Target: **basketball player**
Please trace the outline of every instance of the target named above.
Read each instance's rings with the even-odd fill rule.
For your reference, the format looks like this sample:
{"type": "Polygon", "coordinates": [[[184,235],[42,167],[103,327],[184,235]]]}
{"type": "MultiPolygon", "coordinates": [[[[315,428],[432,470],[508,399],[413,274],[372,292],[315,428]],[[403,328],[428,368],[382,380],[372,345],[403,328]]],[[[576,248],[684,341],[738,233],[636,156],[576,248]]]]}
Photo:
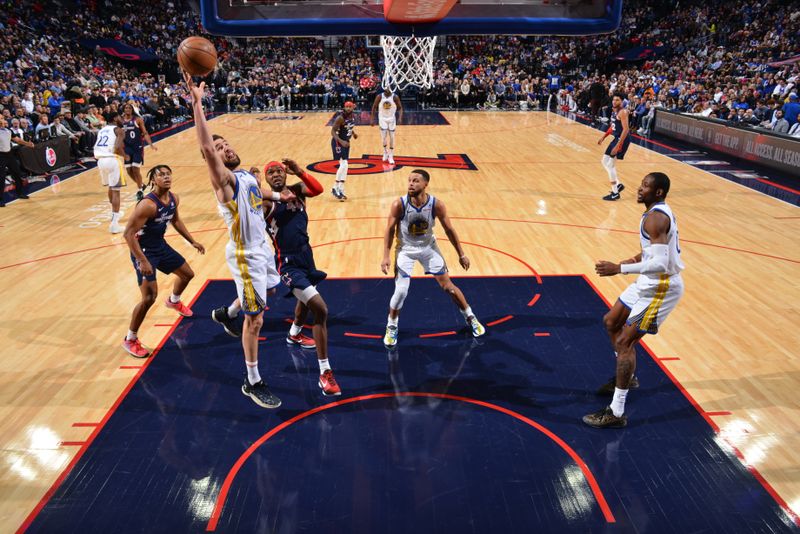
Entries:
{"type": "Polygon", "coordinates": [[[128,333],[121,346],[131,355],[138,358],[144,358],[150,355],[150,351],[142,346],[137,333],[147,313],[154,303],[158,293],[155,271],[158,270],[166,274],[174,273],[177,277],[170,297],[166,300],[165,305],[185,317],[190,317],[194,314],[181,300],[181,294],[195,275],[184,258],[167,243],[164,236],[168,223],[200,253],[205,254],[204,246],[194,240],[179,216],[179,197],[171,192],[172,178],[172,169],[166,165],[157,165],[148,172],[149,185],[152,189],[136,207],[126,226],[124,236],[128,244],[142,298],[133,310],[128,333]]]}
{"type": "Polygon", "coordinates": [[[339,160],[339,167],[336,174],[335,185],[332,191],[333,196],[341,201],[347,200],[344,190],[345,181],[347,177],[350,148],[350,139],[357,139],[358,136],[354,130],[355,124],[355,117],[354,112],[355,104],[349,100],[344,103],[344,109],[335,119],[331,132],[332,136],[331,145],[333,154],[332,159],[339,160]]]}
{"type": "Polygon", "coordinates": [[[448,270],[433,233],[436,218],[440,220],[446,234],[459,256],[459,263],[467,271],[471,263],[464,253],[457,235],[447,214],[444,203],[426,192],[430,177],[427,171],[418,169],[411,172],[408,178],[408,194],[395,200],[392,204],[384,237],[384,251],[381,270],[388,275],[390,263],[389,257],[393,236],[398,235],[395,262],[395,290],[390,302],[389,313],[384,343],[388,349],[397,345],[399,314],[409,289],[414,263],[419,260],[427,274],[432,274],[443,290],[450,296],[461,312],[474,337],[482,336],[486,331],[473,313],[462,292],[450,279],[448,270]]]}
{"type": "Polygon", "coordinates": [[[396,122],[402,122],[403,110],[402,104],[400,98],[394,94],[387,86],[382,93],[376,96],[371,111],[371,125],[376,125],[375,118],[376,110],[378,110],[378,121],[380,129],[383,148],[383,156],[382,161],[387,162],[391,165],[395,164],[393,156],[396,126],[396,122]],[[387,137],[388,139],[388,149],[387,146],[387,137]]]}
{"type": "Polygon", "coordinates": [[[634,376],[636,364],[635,344],[646,334],[656,334],[659,328],[676,306],[685,291],[681,275],[684,266],[681,260],[678,229],[675,215],[665,201],[671,182],[665,173],[654,172],[644,177],[637,193],[637,202],[645,204],[646,210],[640,222],[641,252],[632,258],[616,263],[601,261],[596,264],[596,272],[601,276],[612,276],[618,274],[638,274],[636,281],[627,288],[603,319],[617,356],[615,377],[598,392],[614,390],[611,405],[597,412],[584,416],[583,421],[588,425],[600,428],[617,428],[626,426],[625,405],[628,390],[639,385],[634,376]]]}
{"type": "Polygon", "coordinates": [[[125,131],[125,168],[129,176],[138,184],[137,201],[140,201],[144,195],[144,187],[141,174],[140,169],[143,164],[144,154],[143,138],[148,143],[153,150],[157,150],[153,143],[141,117],[135,113],[132,103],[128,103],[123,106],[123,128],[125,131]]]}
{"type": "Polygon", "coordinates": [[[283,282],[297,299],[294,321],[286,339],[287,343],[308,348],[316,348],[320,373],[318,384],[325,396],[337,396],[342,393],[329,364],[327,330],[327,305],[316,287],[328,275],[316,268],[308,235],[308,218],[305,201],[322,193],[324,188],[315,178],[304,171],[294,160],[285,159],[281,162],[273,161],[267,164],[263,172],[274,193],[292,192],[296,198],[286,203],[273,202],[267,210],[268,220],[275,243],[276,261],[283,282]],[[301,331],[309,311],[314,314],[313,344],[303,342],[301,331]],[[302,182],[286,185],[287,173],[299,177],[302,182]]]}
{"type": "MultiPolygon", "coordinates": [[[[260,376],[258,366],[258,338],[263,322],[263,313],[266,306],[269,266],[273,265],[263,217],[262,192],[257,179],[247,171],[239,168],[240,158],[224,138],[210,133],[203,109],[204,81],[197,87],[188,74],[184,72],[184,79],[192,98],[194,120],[201,151],[209,170],[210,181],[218,202],[218,208],[229,229],[229,241],[226,247],[226,259],[236,285],[238,297],[245,315],[242,341],[247,373],[242,389],[243,394],[250,397],[257,405],[266,408],[278,408],[282,402],[271,392],[260,376]]],[[[281,196],[275,193],[273,200],[281,200],[281,196]]]]}
{"type": "Polygon", "coordinates": [[[629,113],[623,106],[624,95],[614,94],[612,101],[612,111],[611,124],[608,129],[598,142],[598,146],[612,133],[614,138],[607,148],[602,159],[602,164],[608,173],[612,191],[602,199],[608,201],[615,201],[620,198],[620,194],[624,189],[624,185],[619,181],[615,162],[624,158],[630,144],[629,125],[629,113]]]}
{"type": "Polygon", "coordinates": [[[126,185],[123,163],[125,155],[123,121],[119,113],[114,111],[108,119],[108,124],[99,131],[93,149],[101,179],[102,185],[108,186],[108,198],[111,205],[111,220],[109,231],[113,234],[121,233],[125,229],[119,224],[120,214],[120,188],[126,185]]]}

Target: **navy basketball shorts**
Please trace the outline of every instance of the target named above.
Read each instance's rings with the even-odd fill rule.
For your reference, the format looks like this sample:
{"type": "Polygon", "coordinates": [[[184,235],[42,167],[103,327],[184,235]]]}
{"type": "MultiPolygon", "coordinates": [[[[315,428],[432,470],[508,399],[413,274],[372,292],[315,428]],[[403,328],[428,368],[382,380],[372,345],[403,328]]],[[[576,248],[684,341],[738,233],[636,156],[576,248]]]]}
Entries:
{"type": "Polygon", "coordinates": [[[349,159],[350,147],[344,147],[339,144],[336,139],[331,139],[332,157],[333,160],[337,160],[342,159],[347,160],[349,159]]]}
{"type": "Polygon", "coordinates": [[[133,147],[125,146],[124,149],[125,153],[128,158],[124,163],[126,168],[133,167],[139,167],[143,166],[144,156],[144,147],[133,147]]]}
{"type": "Polygon", "coordinates": [[[621,148],[616,155],[612,155],[611,152],[618,143],[620,139],[614,138],[605,151],[605,155],[612,157],[614,157],[619,160],[623,160],[626,153],[630,144],[630,136],[628,136],[623,143],[621,148]]]}
{"type": "Polygon", "coordinates": [[[152,282],[156,280],[155,270],[158,270],[165,274],[169,274],[180,268],[186,262],[183,256],[169,246],[165,243],[158,247],[146,247],[142,249],[146,258],[153,268],[153,274],[146,276],[142,274],[138,260],[131,254],[131,260],[134,266],[136,272],[138,285],[141,285],[144,279],[152,282]]]}
{"type": "Polygon", "coordinates": [[[282,250],[277,257],[278,267],[283,283],[291,289],[297,289],[302,291],[312,286],[315,286],[327,277],[327,273],[317,269],[314,261],[312,249],[310,247],[306,247],[299,251],[287,253],[282,250]]]}

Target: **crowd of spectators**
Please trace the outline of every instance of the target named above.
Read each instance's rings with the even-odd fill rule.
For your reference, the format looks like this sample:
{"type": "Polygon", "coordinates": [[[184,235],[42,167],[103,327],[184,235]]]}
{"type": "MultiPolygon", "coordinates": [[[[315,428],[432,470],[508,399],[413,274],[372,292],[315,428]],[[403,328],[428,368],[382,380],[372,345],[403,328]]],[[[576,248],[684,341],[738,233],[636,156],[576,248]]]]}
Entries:
{"type": "MultiPolygon", "coordinates": [[[[404,95],[415,98],[422,108],[539,109],[549,105],[571,112],[588,111],[601,117],[612,93],[624,93],[636,129],[647,135],[656,107],[800,136],[798,91],[800,63],[787,61],[800,53],[800,13],[779,0],[689,0],[678,3],[662,0],[626,0],[623,23],[614,34],[582,37],[450,36],[442,39],[436,55],[433,88],[404,95]],[[659,53],[644,60],[626,62],[617,60],[620,53],[637,46],[653,49],[659,53]]],[[[0,3],[0,112],[25,139],[36,141],[54,136],[70,137],[73,157],[90,157],[95,134],[113,111],[131,101],[151,132],[186,118],[190,106],[174,58],[179,42],[188,35],[203,34],[197,15],[184,0],[120,2],[109,0],[10,0],[0,3]],[[158,62],[143,64],[128,62],[80,45],[82,39],[115,39],[161,58],[158,62]]],[[[336,109],[348,98],[368,105],[380,84],[381,54],[359,38],[340,38],[333,47],[318,39],[259,39],[239,40],[212,38],[219,54],[218,70],[208,79],[207,107],[221,111],[274,111],[336,109]]]]}

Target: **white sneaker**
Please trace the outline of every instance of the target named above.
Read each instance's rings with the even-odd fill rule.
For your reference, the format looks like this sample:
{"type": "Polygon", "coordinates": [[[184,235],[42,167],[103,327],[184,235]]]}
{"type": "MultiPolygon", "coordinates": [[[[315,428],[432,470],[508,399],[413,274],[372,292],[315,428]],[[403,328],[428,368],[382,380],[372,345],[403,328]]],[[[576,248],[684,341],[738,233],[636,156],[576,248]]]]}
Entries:
{"type": "Polygon", "coordinates": [[[388,159],[389,158],[388,153],[384,152],[382,159],[383,162],[386,162],[388,159]]]}
{"type": "Polygon", "coordinates": [[[472,316],[468,319],[468,323],[471,328],[473,337],[479,337],[485,334],[485,329],[483,325],[478,321],[476,317],[472,316]]]}
{"type": "Polygon", "coordinates": [[[391,165],[395,165],[395,162],[392,156],[389,156],[388,161],[389,164],[391,165]]]}
{"type": "Polygon", "coordinates": [[[116,223],[112,223],[109,227],[109,229],[110,233],[114,234],[118,234],[123,232],[124,231],[124,227],[116,223]]]}

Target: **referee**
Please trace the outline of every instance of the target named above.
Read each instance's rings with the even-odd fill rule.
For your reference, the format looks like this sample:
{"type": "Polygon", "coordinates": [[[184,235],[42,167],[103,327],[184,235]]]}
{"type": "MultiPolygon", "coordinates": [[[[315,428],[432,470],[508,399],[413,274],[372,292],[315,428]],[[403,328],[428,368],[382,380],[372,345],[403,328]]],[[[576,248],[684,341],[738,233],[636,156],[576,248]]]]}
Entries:
{"type": "Polygon", "coordinates": [[[6,174],[10,173],[14,180],[16,188],[17,197],[21,199],[29,199],[28,195],[24,193],[24,188],[22,178],[23,174],[15,154],[11,151],[11,142],[33,148],[34,144],[18,137],[12,131],[8,129],[8,124],[4,117],[0,117],[0,207],[5,207],[4,195],[6,174]]]}

